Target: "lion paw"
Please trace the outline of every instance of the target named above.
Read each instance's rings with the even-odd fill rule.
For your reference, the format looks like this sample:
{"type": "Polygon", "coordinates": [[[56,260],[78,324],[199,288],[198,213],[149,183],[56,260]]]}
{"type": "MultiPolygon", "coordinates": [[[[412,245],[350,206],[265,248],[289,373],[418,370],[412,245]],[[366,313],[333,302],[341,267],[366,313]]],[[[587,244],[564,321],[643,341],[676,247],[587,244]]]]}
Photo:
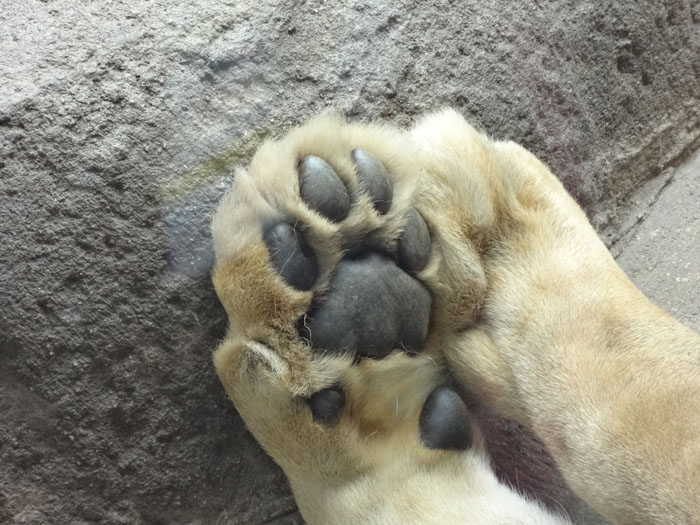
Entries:
{"type": "MultiPolygon", "coordinates": [[[[423,400],[445,380],[438,354],[429,349],[420,361],[409,359],[427,348],[435,294],[424,280],[434,280],[440,257],[433,253],[430,228],[412,200],[417,190],[418,172],[406,162],[397,162],[403,147],[394,135],[383,130],[355,129],[329,116],[290,135],[284,141],[262,147],[248,171],[238,173],[232,190],[223,201],[213,223],[217,260],[213,281],[232,322],[225,349],[234,341],[244,349],[234,353],[253,353],[293,397],[307,400],[315,421],[336,422],[349,397],[355,423],[369,434],[411,416],[418,417],[423,400]],[[394,370],[404,370],[400,376],[418,378],[419,387],[405,379],[382,380],[394,370]],[[325,127],[334,127],[334,133],[323,132],[325,127]],[[367,360],[387,360],[379,364],[367,360]]],[[[438,422],[446,417],[424,418],[432,434],[439,433],[438,422]]],[[[444,410],[442,403],[433,410],[444,410]]]]}
{"type": "MultiPolygon", "coordinates": [[[[483,506],[485,516],[501,518],[482,492],[518,503],[509,512],[521,507],[543,512],[497,482],[479,443],[479,432],[471,425],[466,404],[450,384],[441,352],[452,336],[474,321],[486,283],[479,262],[478,247],[464,236],[489,221],[488,205],[466,207],[454,179],[426,186],[423,164],[414,156],[411,135],[376,126],[351,125],[332,115],[324,115],[276,142],[269,142],[260,147],[247,171],[237,171],[233,187],[220,204],[212,224],[216,255],[213,283],[230,319],[229,332],[214,357],[218,375],[252,433],[286,472],[307,521],[356,523],[380,515],[390,516],[384,523],[402,522],[400,506],[430,478],[445,492],[412,516],[424,523],[449,521],[451,516],[483,506]],[[474,494],[456,504],[451,494],[464,493],[466,484],[474,494]],[[452,509],[432,515],[432,506],[452,509]],[[357,506],[358,493],[365,499],[357,506]]],[[[472,185],[470,195],[488,195],[472,185]]]]}

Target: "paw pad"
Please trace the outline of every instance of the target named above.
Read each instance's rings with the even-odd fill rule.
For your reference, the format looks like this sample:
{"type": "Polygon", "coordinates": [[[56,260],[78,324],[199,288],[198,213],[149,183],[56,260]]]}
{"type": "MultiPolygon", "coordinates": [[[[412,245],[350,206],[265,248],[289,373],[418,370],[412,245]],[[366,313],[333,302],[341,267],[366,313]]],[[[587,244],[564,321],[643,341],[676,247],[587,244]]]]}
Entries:
{"type": "Polygon", "coordinates": [[[309,340],[313,347],[340,352],[350,352],[363,357],[383,358],[396,347],[412,352],[421,350],[427,336],[431,302],[430,294],[422,284],[399,268],[389,257],[371,252],[359,258],[341,261],[331,282],[330,294],[321,305],[307,314],[302,331],[302,336],[309,340]]]}
{"type": "Polygon", "coordinates": [[[321,158],[314,156],[308,156],[301,161],[299,166],[300,194],[305,203],[312,209],[327,219],[333,222],[339,222],[346,218],[350,210],[350,198],[344,185],[330,165],[321,158]]]}
{"type": "Polygon", "coordinates": [[[410,208],[405,215],[405,224],[404,229],[398,241],[397,253],[399,265],[409,271],[417,272],[425,268],[429,260],[431,244],[429,231],[423,218],[414,208],[410,208]]]}
{"type": "Polygon", "coordinates": [[[419,427],[421,439],[428,448],[444,450],[466,450],[472,445],[472,432],[470,427],[468,410],[464,402],[456,392],[446,387],[442,387],[430,394],[423,407],[419,421],[419,427]]]}
{"type": "Polygon", "coordinates": [[[365,150],[355,149],[352,153],[352,157],[356,167],[357,174],[364,187],[365,191],[370,198],[375,209],[381,214],[386,214],[389,210],[391,206],[393,198],[393,186],[389,174],[384,166],[371,154],[365,150]]]}
{"type": "Polygon", "coordinates": [[[263,239],[267,247],[271,262],[279,274],[290,286],[303,291],[311,289],[318,276],[318,265],[313,252],[300,233],[295,227],[287,223],[278,223],[267,229],[263,235],[263,239]]]}
{"type": "Polygon", "coordinates": [[[342,389],[336,385],[322,390],[314,394],[308,399],[308,403],[311,410],[312,416],[315,421],[324,424],[331,424],[339,418],[345,405],[345,395],[342,389]]]}

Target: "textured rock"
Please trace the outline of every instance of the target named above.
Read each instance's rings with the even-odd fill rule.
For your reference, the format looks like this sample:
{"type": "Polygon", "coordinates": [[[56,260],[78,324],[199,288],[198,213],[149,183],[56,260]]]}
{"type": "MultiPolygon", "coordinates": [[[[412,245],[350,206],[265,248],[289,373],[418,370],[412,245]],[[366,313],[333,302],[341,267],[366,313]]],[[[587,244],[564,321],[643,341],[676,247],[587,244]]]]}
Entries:
{"type": "Polygon", "coordinates": [[[424,110],[453,104],[490,134],[524,143],[554,168],[612,242],[627,217],[628,196],[684,157],[700,137],[700,10],[688,1],[617,1],[603,8],[596,2],[411,2],[403,7],[366,2],[214,1],[202,3],[7,0],[0,12],[0,236],[0,523],[224,523],[298,523],[285,480],[245,430],[214,375],[209,356],[226,326],[208,278],[212,257],[207,225],[216,200],[230,181],[232,165],[246,160],[259,140],[334,104],[354,118],[382,118],[405,125],[424,110]]]}

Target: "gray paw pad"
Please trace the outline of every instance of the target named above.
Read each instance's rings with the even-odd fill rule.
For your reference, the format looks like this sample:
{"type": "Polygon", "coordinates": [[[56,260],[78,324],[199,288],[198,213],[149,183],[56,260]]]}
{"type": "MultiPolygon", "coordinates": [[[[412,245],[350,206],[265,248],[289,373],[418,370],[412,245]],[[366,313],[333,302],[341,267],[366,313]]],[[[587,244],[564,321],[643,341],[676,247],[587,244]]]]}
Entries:
{"type": "Polygon", "coordinates": [[[392,182],[386,169],[372,154],[364,150],[358,149],[352,150],[352,157],[355,164],[358,177],[362,183],[365,191],[370,198],[374,207],[380,214],[386,214],[391,206],[393,195],[393,187],[392,182]]]}
{"type": "Polygon", "coordinates": [[[291,286],[299,290],[305,291],[311,289],[318,276],[318,265],[315,257],[311,249],[297,229],[288,223],[278,223],[266,230],[263,235],[263,239],[267,247],[271,262],[281,277],[291,286]]]}
{"type": "Polygon", "coordinates": [[[436,390],[430,394],[423,407],[419,420],[419,427],[421,439],[428,448],[446,450],[465,450],[470,447],[473,439],[467,407],[464,402],[456,392],[449,388],[444,387],[436,390]]]}
{"type": "Polygon", "coordinates": [[[335,386],[321,390],[314,394],[307,400],[314,420],[320,423],[326,424],[330,424],[336,421],[340,416],[345,405],[345,394],[339,386],[335,386]]]}
{"type": "Polygon", "coordinates": [[[350,209],[350,198],[344,185],[330,165],[321,158],[314,156],[307,156],[299,164],[300,193],[303,200],[309,207],[324,217],[334,222],[342,221],[348,214],[350,209]]]}
{"type": "Polygon", "coordinates": [[[387,256],[371,252],[357,259],[345,259],[340,263],[332,280],[329,293],[322,304],[308,313],[300,327],[301,335],[309,341],[313,347],[328,351],[352,353],[363,357],[382,358],[396,348],[412,351],[421,350],[427,336],[432,297],[424,285],[403,271],[387,256]]]}
{"type": "Polygon", "coordinates": [[[431,244],[430,235],[424,219],[414,208],[410,208],[405,215],[405,219],[404,229],[398,241],[397,253],[399,265],[406,270],[412,272],[417,272],[425,268],[430,258],[431,244]]]}

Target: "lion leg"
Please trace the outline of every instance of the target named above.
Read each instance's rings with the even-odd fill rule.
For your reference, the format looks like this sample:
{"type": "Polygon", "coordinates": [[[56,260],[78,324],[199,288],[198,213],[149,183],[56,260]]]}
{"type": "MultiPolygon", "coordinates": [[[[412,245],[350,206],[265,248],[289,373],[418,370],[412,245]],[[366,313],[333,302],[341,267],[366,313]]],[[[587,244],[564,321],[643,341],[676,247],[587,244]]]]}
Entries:
{"type": "Polygon", "coordinates": [[[458,222],[473,221],[474,210],[493,209],[490,220],[465,231],[463,239],[444,239],[443,253],[451,252],[454,245],[474,246],[476,240],[487,287],[476,322],[450,338],[443,350],[451,373],[498,410],[533,430],[548,448],[571,487],[596,510],[616,523],[700,523],[700,338],[652,304],[637,290],[616,264],[576,203],[544,165],[516,144],[496,142],[478,134],[455,113],[447,112],[427,118],[413,130],[419,162],[431,179],[460,192],[462,209],[450,211],[458,222]]]}

